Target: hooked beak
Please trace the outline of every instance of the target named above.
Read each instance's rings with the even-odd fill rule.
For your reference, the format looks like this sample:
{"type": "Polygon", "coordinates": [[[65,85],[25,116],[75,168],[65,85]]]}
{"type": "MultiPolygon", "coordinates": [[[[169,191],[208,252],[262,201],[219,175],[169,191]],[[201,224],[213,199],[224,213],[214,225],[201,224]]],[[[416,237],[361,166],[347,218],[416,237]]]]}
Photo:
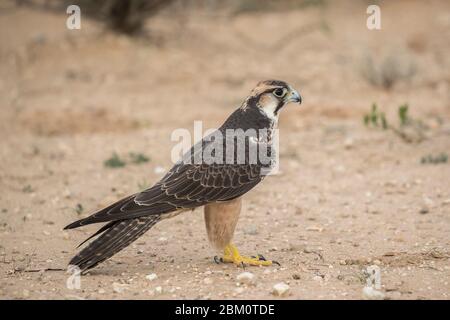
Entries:
{"type": "Polygon", "coordinates": [[[296,90],[292,89],[290,89],[290,91],[288,95],[286,97],[286,103],[293,102],[301,104],[302,103],[302,99],[300,95],[296,90]]]}

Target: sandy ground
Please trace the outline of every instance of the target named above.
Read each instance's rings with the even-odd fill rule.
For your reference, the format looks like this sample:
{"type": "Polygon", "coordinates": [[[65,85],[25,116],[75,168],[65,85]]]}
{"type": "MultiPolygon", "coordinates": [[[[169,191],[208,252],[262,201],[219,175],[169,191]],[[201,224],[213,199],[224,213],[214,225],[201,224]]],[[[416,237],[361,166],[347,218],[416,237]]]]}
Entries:
{"type": "Polygon", "coordinates": [[[279,12],[262,12],[233,15],[202,10],[178,12],[178,19],[165,12],[148,23],[153,36],[150,41],[134,40],[106,32],[95,22],[83,19],[81,31],[66,30],[65,14],[4,7],[0,16],[0,136],[0,299],[138,299],[206,298],[270,299],[273,284],[285,281],[291,288],[287,299],[361,299],[366,267],[374,264],[381,268],[381,292],[389,299],[450,299],[450,164],[421,164],[421,157],[450,151],[450,6],[448,1],[382,1],[382,31],[367,31],[365,5],[344,0],[320,6],[279,12]],[[177,128],[193,129],[193,120],[203,120],[205,128],[218,127],[260,79],[277,78],[288,81],[304,95],[303,106],[289,105],[280,118],[281,174],[270,177],[247,195],[234,240],[244,254],[262,254],[281,263],[281,267],[246,268],[256,276],[256,285],[236,285],[236,277],[243,269],[213,263],[214,252],[208,244],[201,209],[161,222],[134,244],[82,277],[80,291],[66,288],[67,274],[61,271],[42,271],[47,268],[65,268],[77,245],[99,226],[64,232],[61,228],[101,207],[156,181],[171,164],[171,132],[177,128]],[[385,112],[389,121],[396,125],[398,105],[409,103],[411,116],[426,124],[423,141],[409,144],[393,132],[364,127],[362,119],[374,101],[385,112]],[[395,82],[390,90],[372,85],[363,72],[368,56],[379,65],[387,55],[397,59],[391,68],[414,68],[414,73],[395,82]],[[130,152],[140,152],[150,157],[150,162],[109,169],[102,163],[115,152],[126,160],[130,152]],[[154,272],[159,278],[150,282],[145,276],[154,272]]]}

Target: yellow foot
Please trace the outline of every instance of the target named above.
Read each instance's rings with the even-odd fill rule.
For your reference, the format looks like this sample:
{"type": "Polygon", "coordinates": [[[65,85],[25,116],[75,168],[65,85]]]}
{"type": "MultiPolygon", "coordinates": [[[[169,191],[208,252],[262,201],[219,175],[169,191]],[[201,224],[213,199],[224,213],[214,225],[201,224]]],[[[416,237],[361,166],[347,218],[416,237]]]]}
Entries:
{"type": "Polygon", "coordinates": [[[235,265],[245,267],[246,265],[261,266],[269,266],[273,264],[277,264],[280,265],[278,262],[265,259],[261,254],[256,257],[247,257],[241,256],[237,248],[234,245],[230,244],[224,248],[224,254],[223,258],[218,259],[216,256],[214,259],[217,263],[221,262],[228,263],[234,263],[235,265]]]}

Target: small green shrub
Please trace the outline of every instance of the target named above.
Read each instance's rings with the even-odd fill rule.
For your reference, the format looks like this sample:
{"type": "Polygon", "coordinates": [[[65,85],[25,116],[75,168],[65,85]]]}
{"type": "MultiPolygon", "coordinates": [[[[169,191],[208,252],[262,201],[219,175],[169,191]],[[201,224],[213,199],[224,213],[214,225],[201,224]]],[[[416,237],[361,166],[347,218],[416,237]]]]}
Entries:
{"type": "Polygon", "coordinates": [[[127,164],[116,154],[118,153],[113,153],[113,155],[108,159],[104,161],[104,166],[110,168],[116,168],[123,167],[127,164]]]}
{"type": "Polygon", "coordinates": [[[128,155],[130,155],[131,161],[132,163],[137,164],[145,163],[150,161],[150,158],[144,154],[142,153],[136,153],[132,152],[128,155]]]}
{"type": "Polygon", "coordinates": [[[448,155],[444,152],[434,156],[430,154],[421,158],[421,163],[424,164],[436,164],[447,163],[448,161],[448,155]]]}

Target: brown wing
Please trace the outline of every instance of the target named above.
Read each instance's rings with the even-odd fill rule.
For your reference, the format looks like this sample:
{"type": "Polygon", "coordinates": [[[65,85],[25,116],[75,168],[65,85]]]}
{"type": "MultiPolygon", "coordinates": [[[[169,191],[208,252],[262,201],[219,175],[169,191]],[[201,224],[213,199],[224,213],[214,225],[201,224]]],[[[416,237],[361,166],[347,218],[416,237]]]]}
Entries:
{"type": "Polygon", "coordinates": [[[66,229],[75,228],[86,224],[127,219],[150,215],[157,215],[171,212],[181,209],[192,209],[210,202],[231,200],[244,194],[258,184],[264,177],[261,173],[261,167],[256,164],[192,164],[178,163],[154,186],[146,190],[123,199],[103,209],[84,219],[75,222],[67,226],[66,229]]]}

